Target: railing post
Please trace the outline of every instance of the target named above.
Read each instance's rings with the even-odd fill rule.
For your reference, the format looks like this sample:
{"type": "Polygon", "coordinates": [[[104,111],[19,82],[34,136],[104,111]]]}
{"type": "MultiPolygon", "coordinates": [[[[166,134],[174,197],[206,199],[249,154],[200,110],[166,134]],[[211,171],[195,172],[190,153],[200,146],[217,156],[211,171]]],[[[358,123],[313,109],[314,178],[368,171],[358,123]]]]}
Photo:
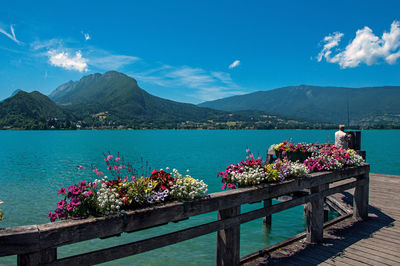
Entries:
{"type": "MultiPolygon", "coordinates": [[[[271,226],[272,220],[272,215],[268,215],[263,218],[263,223],[268,226],[271,226]]],[[[271,205],[272,207],[272,199],[267,199],[265,200],[264,201],[264,209],[268,209],[271,205]]]]}
{"type": "Polygon", "coordinates": [[[361,221],[366,220],[368,217],[368,211],[369,191],[369,172],[365,174],[357,177],[357,179],[362,180],[362,179],[366,180],[366,183],[362,185],[356,186],[355,188],[353,200],[353,216],[355,220],[361,221]]]}
{"type": "MultiPolygon", "coordinates": [[[[227,266],[234,266],[240,264],[240,225],[217,231],[217,265],[220,266],[224,265],[227,266]]],[[[234,217],[240,214],[240,205],[232,208],[227,209],[219,210],[218,215],[218,220],[222,220],[228,218],[234,217]]]]}
{"type": "MultiPolygon", "coordinates": [[[[307,203],[305,210],[306,214],[307,228],[307,232],[306,243],[315,243],[322,242],[323,238],[323,234],[324,212],[324,197],[320,197],[307,203]]],[[[329,186],[329,184],[323,184],[321,185],[310,188],[310,194],[317,193],[327,189],[329,186]]]]}
{"type": "Polygon", "coordinates": [[[55,261],[57,258],[57,248],[49,248],[36,252],[24,254],[18,254],[17,257],[17,265],[20,266],[33,266],[51,263],[55,261]]]}

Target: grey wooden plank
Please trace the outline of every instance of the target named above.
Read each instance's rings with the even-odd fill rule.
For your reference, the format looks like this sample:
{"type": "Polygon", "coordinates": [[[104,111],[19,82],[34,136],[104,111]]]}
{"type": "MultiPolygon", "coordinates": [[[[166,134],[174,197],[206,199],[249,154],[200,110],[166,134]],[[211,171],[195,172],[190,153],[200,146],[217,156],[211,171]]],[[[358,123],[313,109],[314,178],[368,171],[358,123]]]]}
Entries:
{"type": "Polygon", "coordinates": [[[346,239],[340,240],[344,242],[349,241],[355,241],[360,244],[373,245],[375,245],[380,250],[384,250],[384,249],[395,252],[400,252],[399,247],[400,249],[400,246],[398,245],[393,246],[388,244],[386,241],[374,238],[370,238],[364,239],[359,240],[358,238],[348,237],[346,239]]]}

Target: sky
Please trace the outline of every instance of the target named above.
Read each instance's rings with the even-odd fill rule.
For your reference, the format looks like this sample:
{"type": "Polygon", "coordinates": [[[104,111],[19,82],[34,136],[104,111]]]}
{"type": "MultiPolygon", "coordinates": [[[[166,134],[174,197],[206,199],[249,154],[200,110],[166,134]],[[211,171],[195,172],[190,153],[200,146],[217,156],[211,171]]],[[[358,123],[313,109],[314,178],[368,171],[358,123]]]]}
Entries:
{"type": "Polygon", "coordinates": [[[400,1],[260,1],[256,0],[238,1],[151,1],[15,1],[2,1],[0,8],[0,100],[10,96],[17,89],[28,91],[37,90],[47,95],[59,86],[71,80],[76,81],[86,75],[114,70],[124,73],[136,79],[140,87],[154,95],[172,100],[197,104],[206,101],[257,91],[302,84],[324,86],[364,87],[369,86],[400,85],[400,1]]]}

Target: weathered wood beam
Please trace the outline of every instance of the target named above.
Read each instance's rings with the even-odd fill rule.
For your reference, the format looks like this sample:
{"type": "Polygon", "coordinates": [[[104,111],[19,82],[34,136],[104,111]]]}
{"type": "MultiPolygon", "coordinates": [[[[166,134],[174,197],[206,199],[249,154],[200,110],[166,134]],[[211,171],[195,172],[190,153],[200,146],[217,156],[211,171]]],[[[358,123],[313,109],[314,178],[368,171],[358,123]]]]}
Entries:
{"type": "MultiPolygon", "coordinates": [[[[240,224],[233,227],[228,228],[218,231],[217,236],[217,266],[235,266],[240,264],[240,224]]],[[[233,208],[220,210],[218,213],[218,220],[223,220],[229,218],[237,217],[240,213],[240,206],[238,206],[233,208]]]]}
{"type": "Polygon", "coordinates": [[[355,219],[360,221],[365,220],[368,218],[368,213],[369,191],[369,173],[367,173],[357,177],[358,180],[366,180],[363,183],[355,187],[354,195],[353,200],[353,216],[355,219]]]}
{"type": "MultiPolygon", "coordinates": [[[[324,212],[324,197],[319,197],[307,203],[306,209],[307,234],[306,241],[309,243],[317,243],[323,241],[323,234],[324,212]]],[[[325,184],[311,187],[310,192],[312,194],[317,193],[321,194],[328,189],[329,184],[325,184]]]]}
{"type": "MultiPolygon", "coordinates": [[[[271,226],[272,222],[272,215],[268,215],[263,218],[263,223],[268,226],[271,226]]],[[[267,211],[272,205],[272,199],[267,199],[263,201],[264,205],[264,207],[267,211]]]]}

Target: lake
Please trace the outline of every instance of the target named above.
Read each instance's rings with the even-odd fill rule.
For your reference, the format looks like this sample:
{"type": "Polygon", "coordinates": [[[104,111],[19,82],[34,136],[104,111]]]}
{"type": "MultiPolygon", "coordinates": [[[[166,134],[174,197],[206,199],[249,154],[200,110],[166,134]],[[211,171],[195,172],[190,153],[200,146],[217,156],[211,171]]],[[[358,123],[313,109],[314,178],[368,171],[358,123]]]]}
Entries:
{"type": "MultiPolygon", "coordinates": [[[[322,143],[334,141],[334,130],[234,130],[230,131],[208,130],[182,130],[110,131],[94,130],[92,131],[0,131],[1,142],[0,147],[0,200],[5,201],[1,207],[5,212],[4,220],[0,223],[1,227],[35,224],[49,222],[45,217],[50,210],[54,210],[59,199],[57,192],[60,187],[76,183],[84,179],[93,181],[94,177],[90,170],[91,165],[102,169],[106,172],[103,157],[104,152],[118,153],[138,168],[142,157],[153,168],[176,168],[182,172],[188,169],[193,177],[204,180],[209,186],[210,193],[222,190],[220,180],[215,176],[230,163],[236,163],[245,158],[245,149],[249,147],[255,155],[261,155],[264,159],[268,146],[290,139],[294,142],[315,142],[322,143]],[[89,170],[78,170],[78,165],[82,165],[89,170]]],[[[214,265],[216,253],[216,232],[184,242],[106,264],[110,265],[130,264],[134,261],[136,265],[214,265]]],[[[304,231],[305,225],[303,214],[303,208],[301,206],[274,215],[270,232],[263,224],[261,219],[241,225],[241,257],[304,231]]],[[[363,130],[361,149],[367,151],[367,162],[371,164],[371,172],[400,175],[400,131],[392,130],[363,130]]],[[[120,237],[103,240],[94,240],[59,248],[59,258],[80,252],[83,248],[88,251],[100,248],[129,242],[153,236],[161,231],[165,233],[199,224],[203,221],[212,221],[216,219],[216,212],[191,218],[179,223],[124,235],[120,237]]],[[[16,264],[16,257],[0,258],[0,264],[16,264]]],[[[243,207],[245,211],[261,207],[257,203],[243,207]]]]}

